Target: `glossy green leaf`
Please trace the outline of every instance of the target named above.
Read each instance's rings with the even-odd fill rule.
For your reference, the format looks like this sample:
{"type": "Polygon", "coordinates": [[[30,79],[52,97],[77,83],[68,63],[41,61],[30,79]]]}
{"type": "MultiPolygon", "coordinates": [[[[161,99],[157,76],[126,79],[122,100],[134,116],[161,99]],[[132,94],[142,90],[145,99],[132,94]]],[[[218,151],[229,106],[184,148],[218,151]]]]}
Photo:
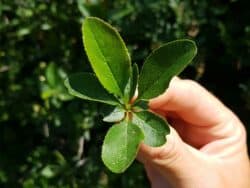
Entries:
{"type": "Polygon", "coordinates": [[[120,123],[112,126],[105,137],[102,149],[102,159],[105,165],[113,172],[117,173],[121,173],[125,171],[133,161],[137,155],[138,147],[140,143],[143,139],[144,137],[142,132],[139,127],[138,127],[130,122],[124,121],[120,123]]]}
{"type": "Polygon", "coordinates": [[[138,112],[146,110],[150,109],[149,108],[149,101],[145,100],[138,100],[138,102],[137,100],[133,106],[133,110],[134,112],[138,112]]]}
{"type": "Polygon", "coordinates": [[[139,72],[137,64],[133,64],[132,75],[130,77],[124,92],[125,93],[124,100],[125,103],[129,103],[133,96],[134,96],[136,89],[138,80],[139,72]]]}
{"type": "Polygon", "coordinates": [[[118,107],[113,108],[111,112],[103,118],[103,121],[108,122],[118,122],[122,120],[123,118],[124,120],[125,114],[125,110],[119,106],[116,106],[118,107]]]}
{"type": "Polygon", "coordinates": [[[133,64],[132,75],[132,81],[130,91],[130,100],[133,96],[134,97],[137,86],[139,74],[139,70],[137,64],[133,64]]]}
{"type": "Polygon", "coordinates": [[[100,19],[92,17],[87,17],[84,21],[82,29],[83,35],[83,41],[86,52],[92,67],[102,85],[110,92],[120,97],[123,97],[125,88],[130,76],[131,72],[131,64],[129,55],[126,47],[122,39],[117,31],[112,26],[105,22],[100,19]]]}
{"type": "Polygon", "coordinates": [[[133,114],[133,117],[132,122],[139,127],[143,132],[145,137],[144,142],[146,144],[150,146],[154,146],[154,147],[163,145],[166,141],[166,135],[169,134],[170,131],[168,123],[162,118],[159,116],[149,111],[141,111],[133,114]]]}
{"type": "Polygon", "coordinates": [[[116,105],[119,103],[113,95],[108,93],[99,82],[95,75],[90,73],[75,73],[77,74],[70,75],[65,81],[65,85],[68,89],[69,93],[75,96],[86,100],[90,100],[104,103],[112,105],[116,105]]]}
{"type": "Polygon", "coordinates": [[[146,60],[143,66],[139,79],[138,88],[139,94],[138,99],[144,99],[148,100],[161,94],[166,90],[172,77],[179,74],[192,60],[198,51],[194,42],[190,40],[185,39],[183,40],[177,40],[166,44],[157,49],[153,52],[150,55],[146,60]]]}

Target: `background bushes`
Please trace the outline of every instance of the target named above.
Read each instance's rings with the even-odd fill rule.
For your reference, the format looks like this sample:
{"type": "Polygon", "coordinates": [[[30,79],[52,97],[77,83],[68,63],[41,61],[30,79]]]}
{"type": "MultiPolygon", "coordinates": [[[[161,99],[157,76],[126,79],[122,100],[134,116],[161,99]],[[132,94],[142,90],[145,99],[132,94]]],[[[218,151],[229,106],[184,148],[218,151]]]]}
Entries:
{"type": "Polygon", "coordinates": [[[28,188],[32,187],[51,188],[58,187],[63,188],[76,187],[99,188],[130,188],[150,187],[141,165],[136,163],[125,173],[121,175],[115,175],[106,170],[100,159],[100,146],[109,124],[103,124],[97,110],[103,106],[73,98],[69,96],[63,84],[64,77],[71,72],[92,71],[89,66],[83,50],[80,30],[83,19],[87,16],[99,16],[117,27],[127,44],[134,62],[141,64],[150,51],[164,42],[180,38],[190,38],[196,41],[199,49],[199,53],[193,64],[186,69],[182,76],[188,78],[195,79],[216,95],[239,116],[246,126],[250,124],[250,22],[249,1],[239,0],[149,0],[118,0],[114,1],[102,0],[0,0],[0,7],[0,152],[0,187],[21,187],[28,188]]]}

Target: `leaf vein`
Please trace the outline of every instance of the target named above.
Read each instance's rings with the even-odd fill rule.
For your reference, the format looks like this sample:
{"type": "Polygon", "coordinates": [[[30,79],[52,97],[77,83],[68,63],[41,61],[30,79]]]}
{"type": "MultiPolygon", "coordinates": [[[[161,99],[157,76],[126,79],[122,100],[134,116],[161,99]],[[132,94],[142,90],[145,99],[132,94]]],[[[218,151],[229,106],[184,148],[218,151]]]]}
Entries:
{"type": "Polygon", "coordinates": [[[112,74],[113,77],[112,78],[115,82],[116,83],[116,87],[118,87],[119,89],[120,94],[122,94],[122,91],[120,87],[119,86],[118,82],[117,81],[115,78],[114,74],[111,68],[111,67],[106,59],[103,51],[100,47],[101,46],[97,39],[96,38],[96,37],[91,27],[88,28],[91,30],[91,34],[92,34],[95,41],[99,48],[98,48],[100,52],[100,53],[102,56],[105,63],[112,74]]]}

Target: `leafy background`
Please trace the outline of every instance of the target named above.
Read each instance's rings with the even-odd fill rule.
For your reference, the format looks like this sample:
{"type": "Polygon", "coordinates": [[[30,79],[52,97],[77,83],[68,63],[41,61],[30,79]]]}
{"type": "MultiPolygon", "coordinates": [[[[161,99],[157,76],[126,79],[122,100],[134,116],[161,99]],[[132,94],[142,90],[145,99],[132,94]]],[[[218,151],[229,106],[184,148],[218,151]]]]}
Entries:
{"type": "Polygon", "coordinates": [[[0,0],[0,125],[0,187],[14,188],[18,187],[65,188],[73,187],[104,188],[132,188],[149,187],[149,183],[141,165],[136,163],[125,173],[121,175],[114,175],[105,168],[100,159],[100,151],[103,137],[109,125],[102,123],[98,110],[103,106],[96,103],[89,103],[69,96],[63,84],[64,77],[70,73],[82,71],[91,71],[82,47],[80,28],[85,16],[97,16],[106,20],[117,27],[129,48],[133,61],[141,65],[144,59],[150,51],[162,43],[179,38],[190,38],[196,41],[199,50],[199,54],[191,66],[186,69],[182,76],[188,78],[195,79],[216,95],[239,116],[246,126],[250,124],[250,30],[249,13],[250,1],[242,0],[141,0],[118,0],[114,1],[102,0],[30,0],[0,0]]]}

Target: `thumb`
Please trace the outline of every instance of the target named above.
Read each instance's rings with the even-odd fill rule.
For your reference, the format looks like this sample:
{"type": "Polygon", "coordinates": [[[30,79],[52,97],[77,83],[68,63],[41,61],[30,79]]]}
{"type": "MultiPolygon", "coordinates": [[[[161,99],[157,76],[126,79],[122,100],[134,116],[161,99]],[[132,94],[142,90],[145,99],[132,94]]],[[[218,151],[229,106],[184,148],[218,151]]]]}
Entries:
{"type": "Polygon", "coordinates": [[[139,150],[138,154],[137,159],[144,164],[147,163],[159,163],[164,162],[165,165],[172,166],[176,166],[181,161],[179,160],[184,160],[183,154],[185,156],[186,156],[188,152],[187,150],[187,146],[181,139],[176,130],[171,127],[170,128],[170,133],[166,137],[167,142],[162,146],[158,147],[151,147],[145,144],[141,144],[139,150]]]}
{"type": "Polygon", "coordinates": [[[195,171],[200,174],[199,172],[204,163],[205,156],[197,150],[186,144],[182,140],[174,128],[170,128],[170,134],[167,136],[167,140],[166,144],[160,147],[151,147],[141,143],[138,154],[137,159],[141,162],[146,166],[151,166],[158,170],[165,178],[172,181],[177,180],[181,178],[188,178],[190,175],[190,170],[195,171]]]}

